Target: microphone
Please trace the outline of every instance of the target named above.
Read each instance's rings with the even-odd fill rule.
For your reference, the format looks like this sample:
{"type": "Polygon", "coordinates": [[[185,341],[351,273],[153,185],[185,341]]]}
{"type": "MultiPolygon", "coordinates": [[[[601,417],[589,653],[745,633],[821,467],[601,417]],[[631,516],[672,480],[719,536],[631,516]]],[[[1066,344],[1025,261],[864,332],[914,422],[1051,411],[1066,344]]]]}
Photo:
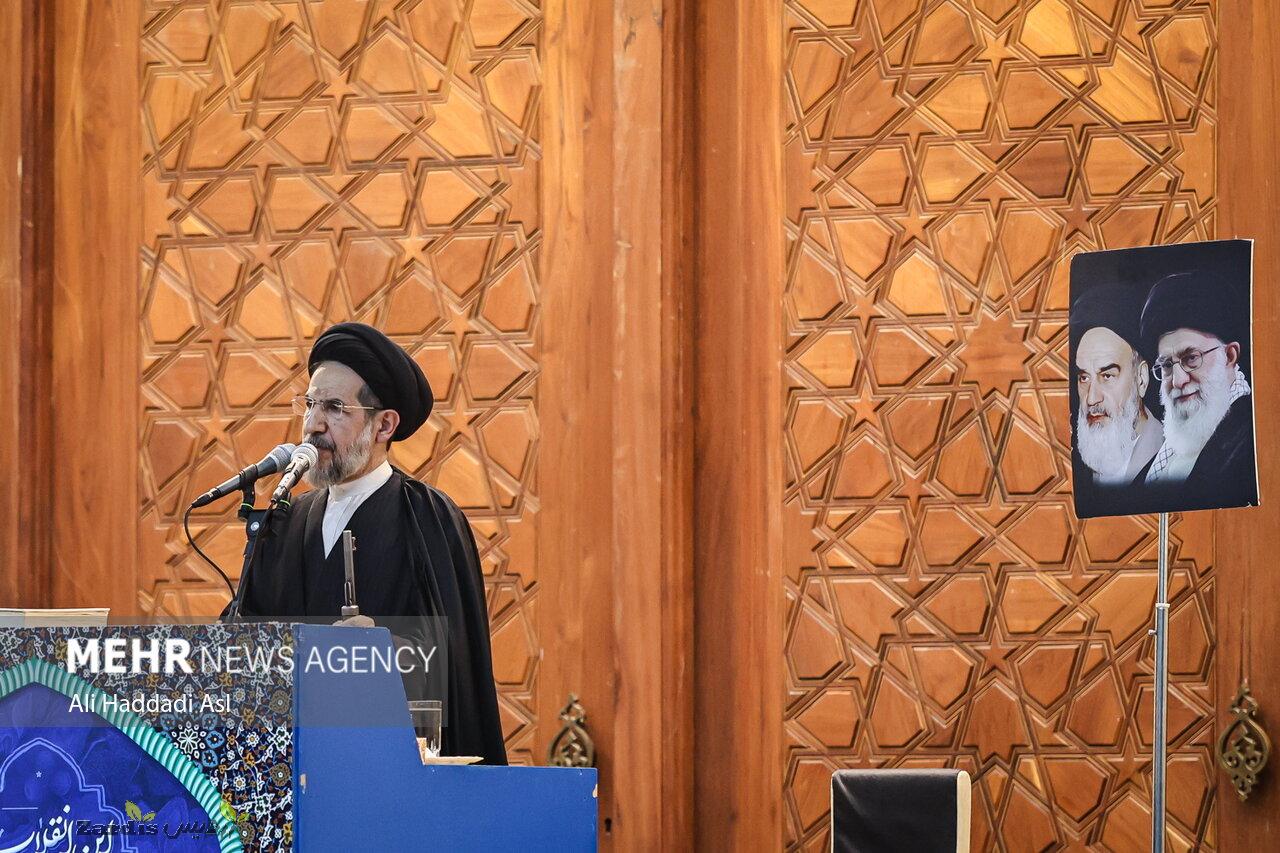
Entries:
{"type": "Polygon", "coordinates": [[[279,484],[273,494],[271,499],[273,503],[284,497],[319,460],[319,452],[313,444],[303,443],[295,448],[279,484]]]}
{"type": "Polygon", "coordinates": [[[196,498],[189,507],[193,510],[207,505],[247,486],[259,478],[279,471],[289,462],[296,446],[290,443],[285,443],[277,446],[258,463],[248,466],[234,476],[196,498]]]}

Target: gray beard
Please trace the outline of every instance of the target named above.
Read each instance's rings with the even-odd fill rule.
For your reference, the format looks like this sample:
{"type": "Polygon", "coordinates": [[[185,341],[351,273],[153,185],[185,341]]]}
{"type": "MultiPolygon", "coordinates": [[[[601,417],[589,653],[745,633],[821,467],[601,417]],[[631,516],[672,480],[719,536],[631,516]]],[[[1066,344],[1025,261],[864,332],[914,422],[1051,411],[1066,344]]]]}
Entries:
{"type": "Polygon", "coordinates": [[[1087,418],[1087,407],[1082,404],[1078,412],[1077,433],[1077,448],[1083,461],[1096,475],[1100,482],[1111,484],[1123,483],[1137,438],[1136,428],[1140,404],[1136,395],[1128,398],[1119,413],[1098,425],[1089,425],[1087,418]]]}
{"type": "Polygon", "coordinates": [[[1180,456],[1197,455],[1212,436],[1230,408],[1231,402],[1231,386],[1234,379],[1234,367],[1224,367],[1218,376],[1204,377],[1197,383],[1200,391],[1200,398],[1187,404],[1172,400],[1163,383],[1160,390],[1161,400],[1165,410],[1164,431],[1164,441],[1180,456]]]}
{"type": "Polygon", "coordinates": [[[345,481],[365,466],[369,460],[372,446],[373,424],[371,419],[351,447],[345,454],[333,449],[329,461],[321,463],[308,471],[303,480],[313,488],[323,489],[345,481]]]}

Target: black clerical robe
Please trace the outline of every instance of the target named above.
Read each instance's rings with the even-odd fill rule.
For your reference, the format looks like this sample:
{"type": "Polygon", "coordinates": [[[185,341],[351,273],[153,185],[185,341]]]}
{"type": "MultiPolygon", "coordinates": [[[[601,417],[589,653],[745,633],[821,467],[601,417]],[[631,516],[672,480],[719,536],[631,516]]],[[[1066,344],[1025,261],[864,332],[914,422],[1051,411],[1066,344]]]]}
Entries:
{"type": "MultiPolygon", "coordinates": [[[[1252,394],[1236,398],[1203,449],[1185,480],[1145,483],[1147,508],[1143,512],[1166,511],[1183,511],[1228,507],[1257,506],[1258,499],[1252,394]]],[[[1144,480],[1153,464],[1154,458],[1140,473],[1140,480],[1144,480]]]]}
{"type": "Polygon", "coordinates": [[[1258,503],[1252,394],[1236,399],[1197,459],[1186,481],[1187,491],[1211,496],[1212,503],[1227,506],[1254,505],[1258,503]]]}
{"type": "MultiPolygon", "coordinates": [[[[406,691],[410,698],[444,698],[443,755],[478,755],[488,764],[506,764],[506,759],[492,671],[488,617],[477,550],[470,526],[460,510],[445,494],[395,470],[387,481],[359,505],[346,528],[354,534],[356,595],[360,613],[390,630],[398,642],[428,649],[437,644],[444,661],[433,660],[433,672],[447,678],[446,696],[441,697],[421,672],[405,675],[406,691]]],[[[326,557],[321,529],[329,491],[314,490],[298,497],[290,507],[275,512],[260,544],[254,567],[243,584],[241,616],[245,621],[278,620],[328,624],[340,619],[344,596],[343,548],[340,540],[326,557]]]]}

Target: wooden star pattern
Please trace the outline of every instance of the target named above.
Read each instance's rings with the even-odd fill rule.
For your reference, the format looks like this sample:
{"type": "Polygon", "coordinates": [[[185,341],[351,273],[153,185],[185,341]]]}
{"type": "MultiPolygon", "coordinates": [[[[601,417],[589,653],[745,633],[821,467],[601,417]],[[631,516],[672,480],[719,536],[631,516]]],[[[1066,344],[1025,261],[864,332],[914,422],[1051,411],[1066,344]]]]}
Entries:
{"type": "Polygon", "coordinates": [[[1017,58],[1017,53],[1009,47],[1009,43],[1012,33],[1012,29],[1007,29],[997,35],[987,33],[979,27],[982,34],[983,48],[977,55],[978,61],[990,63],[994,76],[998,78],[1002,67],[1004,63],[1017,58]]]}
{"type": "MultiPolygon", "coordinates": [[[[974,777],[975,850],[1090,849],[1148,803],[1150,748],[1128,732],[1145,732],[1140,690],[1151,682],[1146,643],[1147,564],[1139,562],[1155,531],[1145,519],[1089,528],[1071,513],[1067,457],[1044,418],[1068,392],[1062,374],[1044,370],[1043,324],[1065,322],[1067,305],[1057,286],[1073,251],[1210,238],[1197,223],[1214,203],[1212,193],[1179,185],[1213,169],[1214,146],[1176,162],[1178,174],[1154,191],[1143,176],[1161,163],[1147,139],[1216,134],[1212,69],[1194,85],[1169,79],[1174,63],[1208,63],[1218,45],[1206,7],[1130,4],[1110,22],[1089,2],[856,3],[857,29],[869,36],[851,56],[845,45],[851,25],[829,2],[786,0],[786,91],[834,94],[790,102],[784,144],[808,165],[788,173],[789,198],[807,199],[783,223],[792,243],[844,277],[835,327],[855,333],[858,359],[852,387],[826,387],[795,370],[788,418],[787,515],[830,546],[785,567],[787,603],[794,608],[803,589],[828,588],[830,600],[811,595],[786,645],[788,758],[784,785],[786,850],[799,852],[825,844],[826,800],[810,796],[816,766],[901,766],[922,761],[967,769],[974,777]],[[838,256],[798,236],[816,231],[822,218],[842,240],[838,256]],[[825,722],[837,707],[854,719],[859,734],[853,745],[825,722]],[[842,414],[838,428],[814,429],[823,398],[842,414]],[[1188,39],[1154,38],[1136,50],[1133,33],[1184,30],[1188,39]],[[1170,113],[1154,81],[1192,108],[1170,113]],[[1191,213],[1167,220],[1144,213],[1157,204],[1191,213]],[[819,680],[800,678],[842,663],[848,672],[819,680]],[[842,62],[815,62],[824,46],[842,62]],[[1039,161],[1027,153],[1066,152],[1039,161]]],[[[1176,829],[1185,839],[1213,838],[1210,750],[1187,739],[1174,746],[1178,757],[1201,765],[1192,795],[1204,806],[1176,829]]],[[[1198,695],[1213,696],[1212,631],[1197,618],[1192,629],[1207,652],[1198,671],[1177,678],[1198,695]]],[[[830,326],[799,320],[788,324],[789,360],[799,359],[830,326]]],[[[1197,613],[1212,613],[1210,589],[1199,579],[1182,592],[1197,613]]],[[[1212,707],[1190,708],[1195,732],[1212,724],[1212,707]]],[[[789,299],[803,294],[804,278],[786,280],[789,299]]]]}
{"type": "MultiPolygon", "coordinates": [[[[306,388],[306,354],[319,330],[346,319],[380,326],[423,361],[448,422],[395,449],[396,461],[429,482],[447,482],[473,502],[462,509],[487,538],[481,541],[499,669],[510,674],[498,686],[512,760],[532,762],[537,669],[529,660],[537,586],[528,567],[507,556],[511,529],[532,529],[537,445],[533,319],[541,292],[535,250],[540,227],[508,212],[539,193],[538,110],[511,117],[501,107],[536,101],[541,82],[541,12],[536,3],[440,4],[393,0],[359,3],[216,3],[209,0],[142,0],[143,197],[157,201],[154,233],[143,233],[143,491],[140,515],[157,531],[176,524],[183,497],[206,489],[211,472],[254,462],[276,443],[299,438],[289,399],[306,388]],[[491,424],[500,460],[489,459],[476,424],[491,424]],[[474,214],[449,223],[438,211],[470,203],[474,214]],[[436,120],[448,97],[453,116],[468,115],[466,122],[436,120]],[[510,287],[514,266],[529,287],[510,287]],[[451,306],[441,329],[439,306],[451,306]]],[[[183,543],[141,596],[158,614],[205,615],[221,588],[183,543]]],[[[202,519],[202,540],[214,540],[237,522],[230,504],[226,513],[202,519]]]]}

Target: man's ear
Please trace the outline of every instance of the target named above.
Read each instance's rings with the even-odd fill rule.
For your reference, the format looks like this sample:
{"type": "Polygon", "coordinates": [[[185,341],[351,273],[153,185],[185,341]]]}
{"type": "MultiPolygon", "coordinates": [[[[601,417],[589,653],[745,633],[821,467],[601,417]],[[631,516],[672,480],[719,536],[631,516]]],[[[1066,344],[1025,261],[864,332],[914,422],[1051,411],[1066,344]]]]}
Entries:
{"type": "Polygon", "coordinates": [[[384,443],[390,441],[399,426],[400,418],[398,411],[388,409],[377,413],[378,421],[373,438],[375,443],[384,443]]]}
{"type": "Polygon", "coordinates": [[[1224,351],[1226,354],[1228,366],[1234,366],[1237,364],[1240,352],[1240,344],[1237,342],[1232,342],[1224,345],[1224,351]]]}
{"type": "Polygon", "coordinates": [[[1138,367],[1137,387],[1139,399],[1144,397],[1149,386],[1151,375],[1150,366],[1146,360],[1140,360],[1138,367]]]}

